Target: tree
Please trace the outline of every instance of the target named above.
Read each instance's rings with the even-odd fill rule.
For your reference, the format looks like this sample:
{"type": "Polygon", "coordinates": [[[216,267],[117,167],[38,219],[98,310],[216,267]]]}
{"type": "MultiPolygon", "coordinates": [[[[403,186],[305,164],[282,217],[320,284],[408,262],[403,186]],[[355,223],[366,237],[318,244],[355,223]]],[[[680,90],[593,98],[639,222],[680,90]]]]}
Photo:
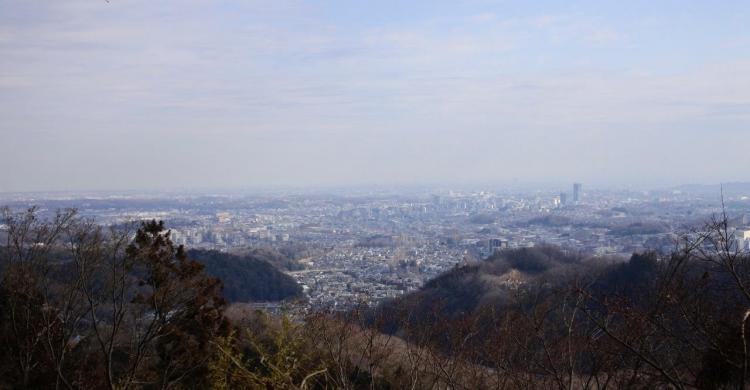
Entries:
{"type": "Polygon", "coordinates": [[[82,315],[80,310],[77,292],[72,285],[58,290],[54,280],[60,265],[52,261],[50,256],[69,235],[71,228],[76,221],[76,211],[71,209],[60,211],[49,221],[39,220],[36,207],[15,214],[5,207],[2,212],[2,223],[5,227],[4,245],[0,250],[0,268],[2,275],[0,282],[0,342],[3,358],[2,372],[11,382],[25,388],[43,380],[54,382],[56,388],[67,383],[62,372],[66,352],[76,326],[82,315]]]}
{"type": "Polygon", "coordinates": [[[102,359],[106,386],[110,388],[128,388],[134,385],[165,388],[169,388],[182,381],[206,378],[207,366],[213,348],[211,342],[214,338],[227,334],[229,327],[222,314],[224,302],[220,295],[220,281],[206,276],[201,264],[188,259],[182,246],[175,248],[162,222],[150,221],[142,223],[131,243],[123,250],[123,232],[113,231],[106,243],[106,251],[100,251],[98,234],[94,233],[85,242],[91,242],[93,250],[77,258],[97,349],[96,355],[102,359]]]}
{"type": "Polygon", "coordinates": [[[76,216],[75,210],[60,211],[50,221],[39,218],[37,210],[33,208],[18,214],[4,208],[1,235],[5,243],[0,249],[0,344],[0,372],[3,385],[24,388],[170,388],[186,383],[196,387],[208,387],[208,362],[215,352],[213,339],[228,335],[229,326],[223,315],[224,304],[220,281],[206,275],[201,264],[187,258],[184,248],[173,245],[162,222],[151,221],[142,223],[134,233],[131,225],[106,228],[76,216]]]}

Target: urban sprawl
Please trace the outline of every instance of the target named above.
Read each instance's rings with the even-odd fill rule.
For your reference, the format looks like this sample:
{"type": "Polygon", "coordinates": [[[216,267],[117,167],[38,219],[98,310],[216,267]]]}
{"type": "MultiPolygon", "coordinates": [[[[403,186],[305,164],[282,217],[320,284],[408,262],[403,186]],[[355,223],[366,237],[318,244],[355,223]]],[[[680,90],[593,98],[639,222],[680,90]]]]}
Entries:
{"type": "Polygon", "coordinates": [[[402,192],[365,191],[330,194],[277,193],[258,195],[228,194],[209,195],[199,194],[6,194],[3,203],[19,208],[31,204],[38,204],[41,212],[54,212],[57,208],[74,206],[82,215],[93,217],[100,224],[119,224],[134,220],[155,219],[164,221],[170,229],[173,241],[191,248],[202,248],[237,253],[254,248],[265,248],[283,253],[301,266],[288,271],[303,288],[306,298],[301,304],[306,308],[345,308],[357,303],[373,303],[417,289],[426,281],[453,267],[479,261],[500,249],[553,245],[594,256],[628,258],[632,253],[651,250],[664,254],[674,250],[681,236],[700,228],[701,224],[722,211],[727,212],[740,250],[747,250],[750,242],[750,192],[721,193],[687,187],[658,191],[618,191],[588,190],[576,182],[568,191],[473,191],[439,190],[402,192]]]}

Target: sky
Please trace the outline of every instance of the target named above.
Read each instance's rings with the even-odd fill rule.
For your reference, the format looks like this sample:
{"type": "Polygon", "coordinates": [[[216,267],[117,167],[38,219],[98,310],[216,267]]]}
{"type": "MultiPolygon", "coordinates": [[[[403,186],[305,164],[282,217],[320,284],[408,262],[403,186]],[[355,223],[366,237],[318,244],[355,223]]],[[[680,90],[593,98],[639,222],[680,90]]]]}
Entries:
{"type": "Polygon", "coordinates": [[[389,1],[252,1],[0,0],[0,192],[152,189],[241,188],[386,185],[431,183],[580,182],[595,186],[655,186],[750,180],[750,1],[389,1]]]}

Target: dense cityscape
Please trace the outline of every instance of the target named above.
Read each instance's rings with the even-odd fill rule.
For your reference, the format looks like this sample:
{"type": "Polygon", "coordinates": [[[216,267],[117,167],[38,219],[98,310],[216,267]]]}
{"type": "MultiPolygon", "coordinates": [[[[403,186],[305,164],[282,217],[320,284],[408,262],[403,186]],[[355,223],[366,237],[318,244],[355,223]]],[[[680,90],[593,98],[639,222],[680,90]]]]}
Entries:
{"type": "MultiPolygon", "coordinates": [[[[154,219],[165,221],[174,242],[188,247],[239,253],[256,248],[263,248],[288,258],[300,266],[283,270],[295,278],[302,287],[306,298],[302,304],[310,308],[347,308],[356,303],[371,304],[418,289],[427,281],[452,268],[480,261],[500,249],[549,245],[606,259],[626,259],[633,253],[648,251],[668,253],[674,250],[680,237],[691,232],[722,211],[722,189],[718,186],[685,186],[656,191],[596,190],[575,182],[567,191],[461,191],[457,190],[393,191],[340,191],[334,194],[272,193],[257,195],[223,194],[5,194],[3,202],[17,209],[35,203],[43,214],[64,207],[76,207],[80,213],[104,225],[115,225],[131,221],[154,219]]],[[[750,185],[735,183],[723,187],[724,206],[741,247],[746,250],[750,236],[750,185]]]]}

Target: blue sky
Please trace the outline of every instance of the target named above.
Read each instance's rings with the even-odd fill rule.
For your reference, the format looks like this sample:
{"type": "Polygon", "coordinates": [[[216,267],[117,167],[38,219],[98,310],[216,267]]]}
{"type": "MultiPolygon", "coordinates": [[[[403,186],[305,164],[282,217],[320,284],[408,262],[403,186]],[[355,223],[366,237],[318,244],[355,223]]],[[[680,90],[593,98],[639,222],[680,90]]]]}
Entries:
{"type": "Polygon", "coordinates": [[[631,1],[627,2],[393,1],[270,1],[0,1],[0,165],[0,191],[111,189],[248,188],[282,185],[339,185],[529,181],[538,182],[582,181],[596,185],[652,186],[666,184],[750,180],[750,2],[631,1]]]}

